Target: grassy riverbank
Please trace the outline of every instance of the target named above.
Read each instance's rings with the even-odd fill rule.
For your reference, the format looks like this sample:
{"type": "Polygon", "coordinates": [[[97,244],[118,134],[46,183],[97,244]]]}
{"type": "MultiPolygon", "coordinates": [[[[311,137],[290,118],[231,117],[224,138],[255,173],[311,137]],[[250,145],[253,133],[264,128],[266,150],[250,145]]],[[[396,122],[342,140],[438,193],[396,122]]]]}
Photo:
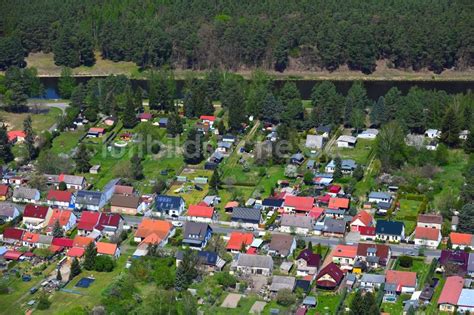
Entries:
{"type": "MultiPolygon", "coordinates": [[[[342,67],[336,71],[332,72],[326,71],[300,71],[290,70],[283,73],[272,71],[266,71],[276,79],[311,80],[323,80],[348,81],[357,80],[380,81],[470,81],[474,80],[474,69],[462,71],[447,70],[438,75],[426,70],[417,72],[392,69],[386,66],[385,62],[382,61],[378,63],[377,70],[370,75],[366,75],[360,72],[352,71],[346,67],[342,67]]],[[[102,59],[98,52],[96,55],[96,64],[92,67],[79,67],[72,70],[76,76],[104,76],[112,74],[124,74],[132,78],[140,79],[146,77],[146,72],[142,72],[133,62],[116,62],[102,59]]],[[[61,67],[54,65],[53,54],[33,53],[26,58],[28,66],[37,68],[39,76],[44,77],[56,77],[60,75],[61,67]]],[[[198,77],[204,75],[205,71],[175,70],[175,78],[182,79],[191,74],[198,77]]],[[[246,70],[236,72],[246,78],[250,78],[252,71],[246,70]]]]}

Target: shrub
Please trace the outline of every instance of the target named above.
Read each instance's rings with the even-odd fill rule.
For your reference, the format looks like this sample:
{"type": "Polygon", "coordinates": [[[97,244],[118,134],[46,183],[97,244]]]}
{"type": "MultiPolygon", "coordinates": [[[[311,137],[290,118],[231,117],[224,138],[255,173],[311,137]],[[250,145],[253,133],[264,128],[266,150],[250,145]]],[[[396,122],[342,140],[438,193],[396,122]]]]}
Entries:
{"type": "Polygon", "coordinates": [[[278,291],[277,296],[277,303],[283,306],[289,306],[295,303],[296,301],[296,296],[288,289],[282,289],[278,291]]]}
{"type": "Polygon", "coordinates": [[[37,307],[38,310],[45,310],[50,308],[51,303],[48,298],[46,294],[44,293],[42,293],[39,298],[39,301],[37,307]]]}
{"type": "Polygon", "coordinates": [[[413,258],[408,256],[400,256],[399,259],[399,265],[404,268],[410,268],[413,264],[413,258]]]}
{"type": "Polygon", "coordinates": [[[156,143],[152,145],[151,150],[153,154],[158,154],[160,152],[161,148],[161,146],[157,143],[156,143]]]}
{"type": "Polygon", "coordinates": [[[100,255],[95,258],[94,269],[99,272],[110,272],[114,269],[115,265],[115,261],[109,256],[100,255]]]}
{"type": "Polygon", "coordinates": [[[225,288],[226,288],[230,287],[235,288],[237,281],[237,279],[232,275],[231,275],[227,272],[220,272],[215,275],[215,276],[217,283],[225,288]]]}

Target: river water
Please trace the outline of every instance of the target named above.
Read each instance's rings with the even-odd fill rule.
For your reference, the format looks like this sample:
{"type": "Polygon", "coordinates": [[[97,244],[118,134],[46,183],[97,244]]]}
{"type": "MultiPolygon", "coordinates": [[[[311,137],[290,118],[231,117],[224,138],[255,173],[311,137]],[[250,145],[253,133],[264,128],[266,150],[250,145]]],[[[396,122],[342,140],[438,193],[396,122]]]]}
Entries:
{"type": "MultiPolygon", "coordinates": [[[[472,81],[362,81],[365,87],[369,98],[373,100],[377,100],[381,96],[385,95],[388,90],[392,87],[397,87],[404,95],[408,92],[410,88],[416,86],[423,89],[438,90],[443,90],[450,94],[464,93],[470,90],[474,90],[474,80],[472,81]]],[[[43,84],[45,89],[45,98],[50,99],[54,99],[59,98],[58,91],[58,78],[53,78],[49,77],[40,79],[43,84]]],[[[310,99],[311,91],[315,84],[322,81],[314,80],[294,80],[297,86],[303,99],[310,99]]],[[[333,81],[338,92],[345,95],[353,83],[353,81],[333,81]]],[[[133,87],[140,87],[147,90],[147,80],[131,80],[133,87]]],[[[177,80],[177,87],[178,97],[182,97],[182,92],[184,84],[184,80],[177,80]]],[[[274,80],[274,86],[277,90],[283,86],[286,80],[274,80]]],[[[92,78],[89,77],[76,78],[77,82],[85,83],[92,78]]]]}

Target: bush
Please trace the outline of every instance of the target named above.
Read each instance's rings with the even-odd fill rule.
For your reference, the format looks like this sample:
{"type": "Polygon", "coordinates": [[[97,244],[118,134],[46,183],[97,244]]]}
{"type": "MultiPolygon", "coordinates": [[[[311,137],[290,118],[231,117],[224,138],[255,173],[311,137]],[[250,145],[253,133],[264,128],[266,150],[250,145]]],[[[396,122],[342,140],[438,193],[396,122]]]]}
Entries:
{"type": "Polygon", "coordinates": [[[400,256],[399,259],[399,265],[404,268],[408,268],[412,267],[413,263],[413,258],[408,256],[400,256]]]}
{"type": "Polygon", "coordinates": [[[44,293],[43,292],[40,296],[39,301],[37,307],[38,310],[45,310],[50,308],[51,303],[48,298],[46,294],[44,293]]]}
{"type": "Polygon", "coordinates": [[[114,268],[116,264],[114,260],[109,256],[100,255],[95,258],[95,260],[94,269],[99,272],[111,272],[114,268]]]}
{"type": "Polygon", "coordinates": [[[292,292],[291,290],[287,289],[282,289],[278,291],[277,296],[277,303],[283,306],[289,306],[295,303],[296,301],[296,297],[292,292]]]}
{"type": "Polygon", "coordinates": [[[215,275],[215,278],[217,282],[217,283],[225,288],[226,288],[230,287],[235,288],[237,281],[237,279],[232,275],[231,275],[227,272],[220,272],[215,275]]]}
{"type": "Polygon", "coordinates": [[[151,148],[151,152],[154,154],[158,154],[160,152],[161,148],[160,144],[156,143],[154,144],[153,144],[151,148]]]}

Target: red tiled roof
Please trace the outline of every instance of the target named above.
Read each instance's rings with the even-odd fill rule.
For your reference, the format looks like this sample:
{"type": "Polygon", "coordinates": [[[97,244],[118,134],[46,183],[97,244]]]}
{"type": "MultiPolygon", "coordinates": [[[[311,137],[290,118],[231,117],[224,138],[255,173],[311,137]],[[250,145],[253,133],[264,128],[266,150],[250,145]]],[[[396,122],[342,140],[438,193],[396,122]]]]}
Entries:
{"type": "Polygon", "coordinates": [[[73,246],[73,240],[68,238],[53,238],[52,243],[52,245],[57,246],[63,247],[67,247],[69,248],[73,246]]]}
{"type": "Polygon", "coordinates": [[[80,247],[73,247],[67,251],[67,256],[72,257],[82,257],[84,255],[85,249],[80,247]]]}
{"type": "MultiPolygon", "coordinates": [[[[360,220],[363,225],[362,226],[371,226],[373,223],[373,219],[371,215],[366,211],[361,211],[354,216],[352,222],[351,220],[351,225],[358,220],[360,220]]],[[[358,225],[360,226],[362,225],[358,225]]]]}
{"type": "Polygon", "coordinates": [[[416,276],[417,276],[416,272],[402,271],[392,270],[388,270],[386,273],[386,283],[393,283],[397,285],[397,291],[401,290],[402,287],[416,287],[416,276]]]}
{"type": "Polygon", "coordinates": [[[420,227],[416,227],[415,232],[415,239],[421,239],[437,241],[440,237],[440,230],[432,228],[420,227]]]}
{"type": "Polygon", "coordinates": [[[318,202],[325,203],[325,204],[329,203],[329,202],[331,198],[331,196],[327,194],[323,196],[318,196],[317,199],[318,202]]]}
{"type": "Polygon", "coordinates": [[[15,140],[19,137],[21,138],[25,138],[26,136],[25,132],[21,130],[11,130],[13,131],[8,131],[7,136],[8,136],[8,140],[11,142],[15,140]]]}
{"type": "Polygon", "coordinates": [[[359,231],[360,235],[367,236],[375,236],[376,232],[376,227],[373,226],[369,227],[364,226],[360,226],[359,229],[359,231]]]}
{"type": "Polygon", "coordinates": [[[8,250],[4,255],[3,257],[6,259],[11,260],[18,260],[22,255],[22,253],[18,251],[10,250],[8,250]]]}
{"type": "Polygon", "coordinates": [[[250,233],[232,232],[226,248],[229,250],[240,250],[242,249],[242,245],[250,245],[253,241],[254,237],[252,233],[250,233]]]}
{"type": "Polygon", "coordinates": [[[114,213],[106,213],[102,212],[100,215],[98,225],[97,223],[96,229],[100,230],[100,231],[104,229],[105,226],[108,226],[118,228],[120,224],[120,222],[122,218],[120,214],[114,213]]]}
{"type": "Polygon", "coordinates": [[[296,210],[304,211],[308,211],[309,212],[313,208],[314,202],[314,198],[312,197],[306,197],[287,195],[285,198],[284,206],[287,207],[291,207],[295,209],[296,210]]]}
{"type": "Polygon", "coordinates": [[[52,201],[52,200],[60,202],[69,202],[71,201],[72,193],[68,191],[55,190],[51,190],[48,192],[47,199],[48,200],[52,201]]]}
{"type": "Polygon", "coordinates": [[[7,195],[9,190],[9,186],[7,185],[0,185],[0,196],[5,196],[7,195]]]}
{"type": "Polygon", "coordinates": [[[215,119],[215,116],[205,115],[201,115],[200,118],[202,120],[215,121],[216,117],[215,119]]]}
{"type": "Polygon", "coordinates": [[[72,211],[66,210],[57,209],[53,209],[53,213],[48,224],[49,228],[50,227],[54,226],[55,222],[58,221],[60,226],[63,227],[68,223],[72,214],[72,211]]]}
{"type": "Polygon", "coordinates": [[[331,185],[328,187],[328,191],[331,193],[339,193],[341,191],[342,187],[338,185],[331,185]]]}
{"type": "Polygon", "coordinates": [[[357,246],[351,245],[344,245],[340,244],[336,246],[332,252],[334,258],[335,257],[342,257],[355,258],[355,257],[357,253],[357,246]]]}
{"type": "Polygon", "coordinates": [[[240,206],[238,205],[240,204],[236,201],[229,201],[225,206],[224,208],[226,209],[228,208],[232,208],[240,206]]]}
{"type": "Polygon", "coordinates": [[[47,206],[42,206],[30,204],[27,204],[24,210],[23,217],[45,219],[48,212],[49,207],[47,206]]]}
{"type": "Polygon", "coordinates": [[[214,208],[213,207],[194,205],[190,205],[187,214],[190,217],[197,217],[212,218],[214,212],[214,208]]]}
{"type": "Polygon", "coordinates": [[[331,209],[348,209],[349,207],[350,200],[346,198],[330,198],[328,206],[331,209]]]}
{"type": "Polygon", "coordinates": [[[144,119],[148,120],[152,118],[153,117],[151,113],[143,113],[139,114],[139,119],[144,119]]]}
{"type": "Polygon", "coordinates": [[[96,245],[98,254],[109,255],[115,255],[115,254],[117,250],[117,244],[101,242],[97,242],[96,245]]]}
{"type": "Polygon", "coordinates": [[[464,279],[459,276],[451,276],[446,278],[446,281],[440,296],[438,300],[438,305],[442,304],[446,304],[457,305],[458,300],[462,291],[464,283],[464,279]]]}
{"type": "Polygon", "coordinates": [[[246,255],[247,254],[255,255],[257,252],[257,248],[253,247],[251,247],[246,251],[246,255]]]}
{"type": "Polygon", "coordinates": [[[79,230],[92,231],[97,224],[99,219],[100,213],[95,211],[83,211],[81,215],[81,217],[78,221],[78,223],[77,227],[79,230]]]}
{"type": "Polygon", "coordinates": [[[12,228],[6,228],[3,233],[3,238],[6,239],[22,240],[22,238],[24,231],[20,229],[12,228]]]}
{"type": "Polygon", "coordinates": [[[80,247],[85,248],[92,242],[94,242],[94,239],[88,237],[80,236],[76,236],[73,240],[73,247],[80,247]]]}
{"type": "Polygon", "coordinates": [[[461,233],[451,232],[450,235],[451,243],[457,245],[464,245],[471,246],[472,238],[472,234],[461,233]]]}
{"type": "Polygon", "coordinates": [[[319,207],[313,207],[309,213],[308,216],[313,217],[311,218],[317,219],[324,213],[324,209],[319,207]]]}
{"type": "Polygon", "coordinates": [[[172,228],[172,224],[170,222],[162,220],[155,220],[146,218],[141,221],[135,234],[135,236],[140,238],[144,238],[151,234],[156,233],[162,240],[169,234],[172,228]]]}
{"type": "Polygon", "coordinates": [[[26,242],[33,244],[37,243],[39,240],[40,235],[36,233],[26,232],[25,232],[22,238],[23,241],[26,242]]]}

